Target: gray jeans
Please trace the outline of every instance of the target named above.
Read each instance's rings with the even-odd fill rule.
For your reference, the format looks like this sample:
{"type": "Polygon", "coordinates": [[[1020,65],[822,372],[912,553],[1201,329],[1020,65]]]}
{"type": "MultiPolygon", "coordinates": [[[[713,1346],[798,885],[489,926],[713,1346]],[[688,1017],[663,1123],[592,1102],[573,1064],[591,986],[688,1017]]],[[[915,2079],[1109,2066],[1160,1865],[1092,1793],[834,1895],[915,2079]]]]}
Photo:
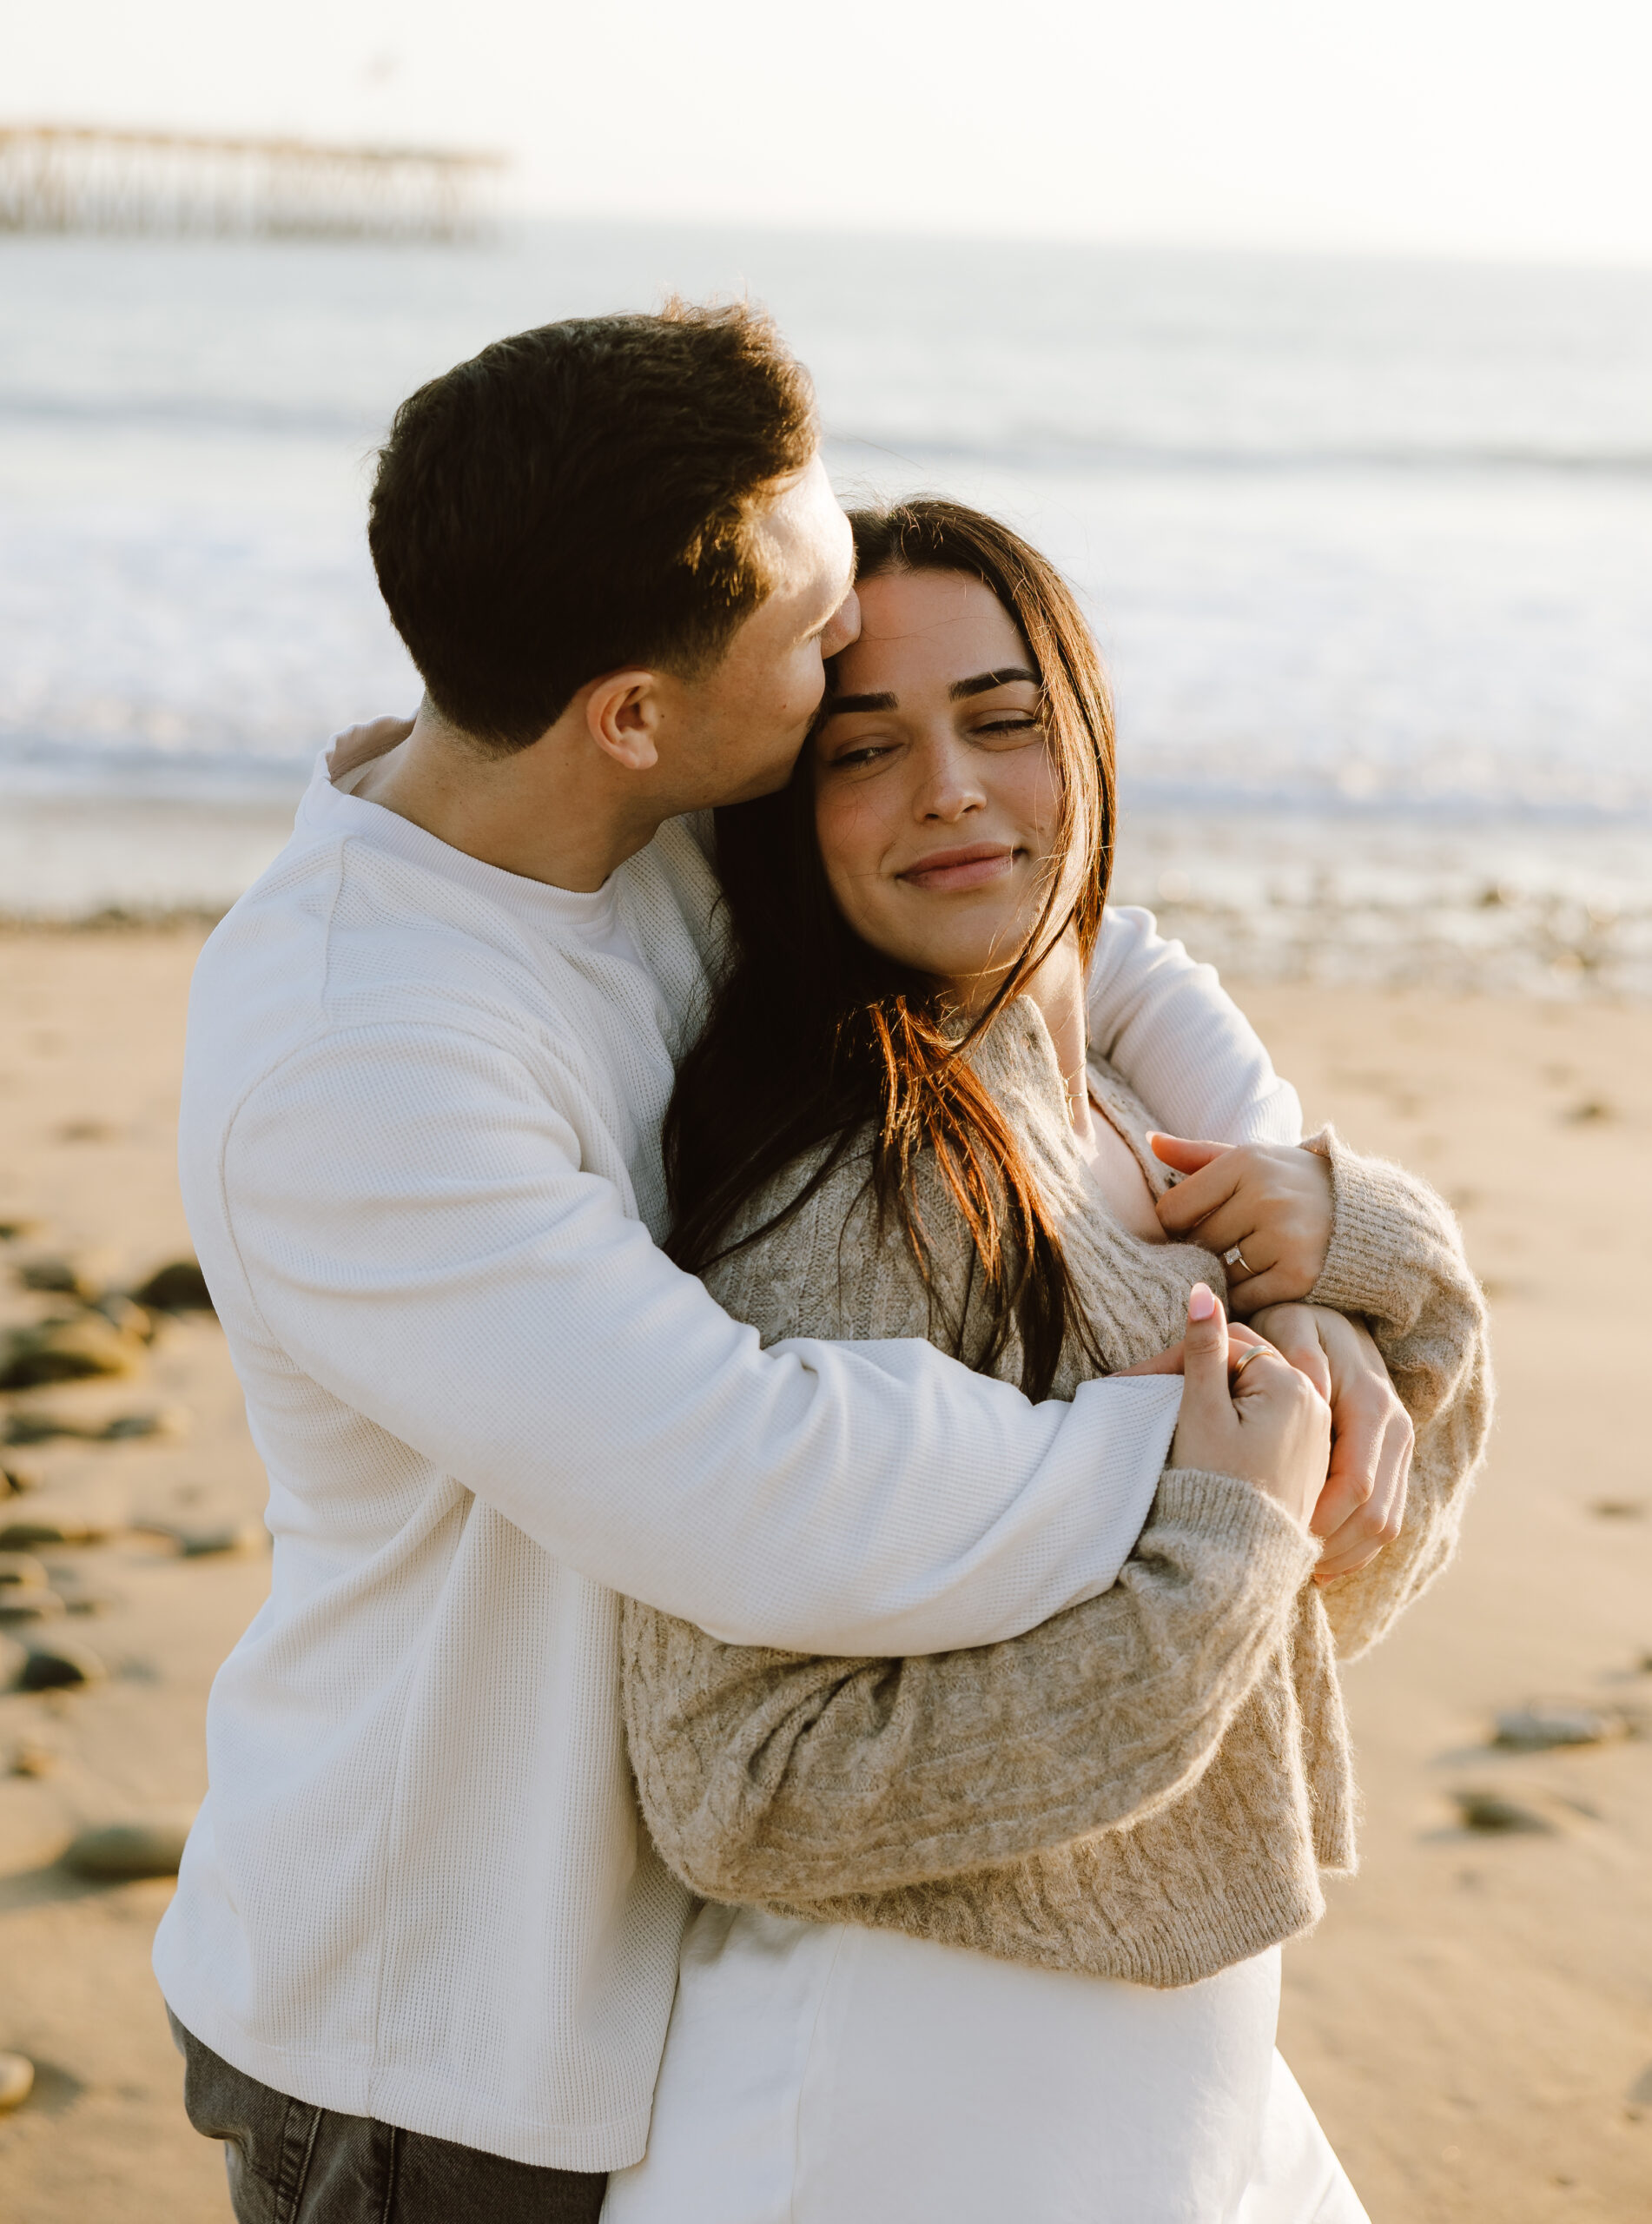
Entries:
{"type": "Polygon", "coordinates": [[[240,2224],[598,2224],[606,2176],[531,2166],[367,2118],[346,2115],[290,2099],[230,2066],[171,2017],[172,2032],[186,2060],[185,2110],[197,2132],[224,2142],[233,2208],[240,2224]]]}

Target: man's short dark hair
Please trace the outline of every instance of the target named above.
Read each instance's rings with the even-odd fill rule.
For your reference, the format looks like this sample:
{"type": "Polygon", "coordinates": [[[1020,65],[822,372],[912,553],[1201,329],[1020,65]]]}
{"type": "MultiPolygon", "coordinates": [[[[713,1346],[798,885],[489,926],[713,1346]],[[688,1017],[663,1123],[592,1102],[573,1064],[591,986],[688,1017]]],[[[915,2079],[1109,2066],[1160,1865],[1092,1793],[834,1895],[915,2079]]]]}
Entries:
{"type": "Polygon", "coordinates": [[[400,407],[380,456],[369,513],[369,542],[381,592],[437,711],[465,732],[505,751],[530,745],[562,713],[581,685],[631,664],[691,674],[716,662],[743,621],[771,589],[754,521],[773,482],[807,466],[818,439],[811,384],[767,316],[746,305],[702,307],[672,302],[660,314],[568,320],[502,340],[420,388],[400,407]]]}

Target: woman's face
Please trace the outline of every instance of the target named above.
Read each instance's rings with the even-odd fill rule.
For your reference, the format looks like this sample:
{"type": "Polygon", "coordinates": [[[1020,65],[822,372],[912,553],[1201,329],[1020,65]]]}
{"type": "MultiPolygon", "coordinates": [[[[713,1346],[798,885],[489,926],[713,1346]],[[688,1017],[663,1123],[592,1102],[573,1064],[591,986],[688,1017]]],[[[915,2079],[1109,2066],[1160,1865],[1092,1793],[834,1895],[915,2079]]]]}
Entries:
{"type": "Polygon", "coordinates": [[[1014,619],[987,586],[960,573],[925,571],[881,574],[860,582],[861,635],[838,659],[824,722],[813,742],[816,837],[832,893],[847,922],[872,947],[951,986],[961,996],[988,990],[1014,962],[1038,919],[1056,863],[1062,802],[1059,772],[1039,712],[1041,685],[1014,619]]]}

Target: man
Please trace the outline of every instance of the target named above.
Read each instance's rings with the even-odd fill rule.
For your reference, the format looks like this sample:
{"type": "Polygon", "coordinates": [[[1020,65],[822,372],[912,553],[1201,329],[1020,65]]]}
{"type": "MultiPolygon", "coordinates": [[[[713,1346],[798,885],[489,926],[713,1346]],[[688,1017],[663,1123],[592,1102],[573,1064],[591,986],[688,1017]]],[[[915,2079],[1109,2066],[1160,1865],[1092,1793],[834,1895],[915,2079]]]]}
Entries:
{"type": "MultiPolygon", "coordinates": [[[[617,1592],[633,1593],[731,1639],[822,1651],[916,1652],[983,1643],[1021,1630],[1111,1582],[1144,1520],[1178,1414],[1173,1378],[1105,1382],[1041,1409],[922,1346],[758,1345],[666,1259],[658,1124],[717,944],[717,884],[684,815],[783,782],[822,695],[823,659],[855,634],[849,535],[823,473],[807,378],[757,314],[682,309],[555,326],[497,344],[404,404],[380,460],[369,531],[381,588],[427,690],[407,738],[336,785],[318,771],[290,846],[211,938],[193,995],[180,1148],[186,1202],[269,1476],[273,1594],[219,1675],[208,1711],[210,1784],[155,1958],[188,2061],[192,2118],[225,2141],[242,2218],[594,2217],[606,2171],[642,2154],[687,1899],[638,1830],[618,1712],[617,1592]]],[[[1105,937],[1094,997],[1097,1036],[1127,1073],[1152,1017],[1152,1098],[1187,1131],[1294,1142],[1298,1107],[1213,976],[1127,916],[1105,937]]]]}

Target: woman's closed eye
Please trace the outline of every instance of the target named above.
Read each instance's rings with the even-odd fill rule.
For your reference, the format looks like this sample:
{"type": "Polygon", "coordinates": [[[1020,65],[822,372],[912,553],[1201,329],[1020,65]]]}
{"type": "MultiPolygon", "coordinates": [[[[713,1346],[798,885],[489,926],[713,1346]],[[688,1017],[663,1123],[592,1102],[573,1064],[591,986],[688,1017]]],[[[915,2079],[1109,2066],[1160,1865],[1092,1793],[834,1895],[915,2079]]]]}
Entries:
{"type": "Polygon", "coordinates": [[[879,738],[851,742],[829,758],[827,767],[830,771],[848,771],[861,770],[882,762],[894,754],[897,745],[893,740],[879,738]]]}
{"type": "Polygon", "coordinates": [[[969,729],[969,738],[988,742],[1028,742],[1041,736],[1044,731],[1043,720],[1036,712],[1004,712],[969,729]]]}
{"type": "MultiPolygon", "coordinates": [[[[993,750],[1022,747],[1046,737],[1045,719],[1039,710],[1008,707],[976,712],[958,728],[964,741],[993,750]]],[[[889,761],[902,747],[902,737],[887,733],[871,733],[849,737],[835,748],[828,743],[823,751],[826,770],[832,771],[867,771],[889,761]]]]}

